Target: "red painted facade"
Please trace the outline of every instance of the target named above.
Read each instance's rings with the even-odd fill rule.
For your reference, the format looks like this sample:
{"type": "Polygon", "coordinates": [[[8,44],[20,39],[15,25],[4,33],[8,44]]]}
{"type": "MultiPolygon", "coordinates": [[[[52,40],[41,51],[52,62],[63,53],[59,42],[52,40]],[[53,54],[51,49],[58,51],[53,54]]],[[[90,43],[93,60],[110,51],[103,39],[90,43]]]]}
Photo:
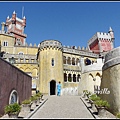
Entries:
{"type": "Polygon", "coordinates": [[[31,77],[8,62],[4,60],[1,57],[0,60],[0,115],[3,115],[4,113],[4,106],[8,104],[9,104],[9,100],[10,94],[12,90],[16,90],[18,94],[19,100],[20,101],[18,101],[20,105],[22,101],[31,97],[32,93],[31,92],[32,81],[32,77],[31,77]]]}
{"type": "Polygon", "coordinates": [[[106,40],[103,40],[99,42],[103,51],[108,51],[112,49],[111,46],[111,45],[110,41],[106,40]]]}
{"type": "Polygon", "coordinates": [[[12,18],[7,18],[6,20],[6,24],[8,33],[13,33],[15,37],[15,43],[16,45],[16,40],[19,39],[20,39],[20,40],[22,43],[23,45],[25,41],[26,36],[27,37],[24,33],[24,29],[26,26],[26,18],[24,17],[23,19],[17,18],[15,11],[12,15],[12,18]]]}
{"type": "Polygon", "coordinates": [[[92,43],[89,45],[90,50],[91,50],[95,53],[100,53],[101,50],[103,52],[111,50],[112,48],[111,44],[109,40],[103,39],[105,40],[98,40],[100,41],[96,40],[92,43]]]}
{"type": "Polygon", "coordinates": [[[98,42],[98,40],[96,40],[88,47],[90,47],[90,51],[91,49],[94,53],[98,53],[99,49],[98,42]]]}

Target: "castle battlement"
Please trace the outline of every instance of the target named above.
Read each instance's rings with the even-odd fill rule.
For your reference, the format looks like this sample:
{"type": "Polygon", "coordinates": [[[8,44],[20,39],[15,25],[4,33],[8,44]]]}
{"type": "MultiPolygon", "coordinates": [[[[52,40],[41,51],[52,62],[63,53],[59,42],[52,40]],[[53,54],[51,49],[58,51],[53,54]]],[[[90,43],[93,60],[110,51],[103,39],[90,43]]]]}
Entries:
{"type": "Polygon", "coordinates": [[[5,35],[14,37],[15,36],[11,33],[8,33],[5,31],[0,30],[0,34],[4,34],[5,35]]]}
{"type": "Polygon", "coordinates": [[[99,55],[99,54],[92,53],[91,51],[85,50],[73,49],[72,47],[72,49],[67,47],[63,47],[63,52],[66,52],[67,53],[79,55],[91,57],[97,57],[98,59],[99,55]]]}
{"type": "MultiPolygon", "coordinates": [[[[111,40],[111,35],[109,33],[97,32],[97,35],[98,39],[101,38],[104,39],[111,40]]],[[[100,40],[101,40],[102,39],[100,39],[100,40]]]]}
{"type": "Polygon", "coordinates": [[[88,48],[83,46],[82,47],[78,46],[79,47],[75,46],[67,46],[63,45],[64,48],[67,48],[79,50],[83,50],[88,51],[88,48]]]}
{"type": "Polygon", "coordinates": [[[58,48],[58,49],[62,50],[62,43],[56,40],[46,40],[42,41],[39,45],[39,49],[41,50],[45,48],[50,48],[50,47],[54,48],[58,48]]]}
{"type": "Polygon", "coordinates": [[[89,40],[88,41],[89,46],[92,42],[93,43],[96,39],[101,40],[105,40],[103,39],[111,41],[111,37],[110,33],[97,32],[94,36],[93,34],[93,37],[89,40]]]}
{"type": "Polygon", "coordinates": [[[5,60],[10,61],[10,59],[14,60],[16,64],[17,63],[35,63],[36,65],[37,61],[36,58],[38,57],[35,55],[31,55],[25,54],[21,55],[17,54],[4,54],[3,57],[3,59],[7,59],[5,60]]]}

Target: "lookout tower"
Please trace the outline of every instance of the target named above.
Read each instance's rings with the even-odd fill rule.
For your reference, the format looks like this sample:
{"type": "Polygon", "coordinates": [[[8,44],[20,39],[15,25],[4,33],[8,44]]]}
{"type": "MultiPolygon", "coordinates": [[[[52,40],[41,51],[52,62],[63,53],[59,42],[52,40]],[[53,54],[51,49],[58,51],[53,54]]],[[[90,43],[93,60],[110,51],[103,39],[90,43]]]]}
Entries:
{"type": "Polygon", "coordinates": [[[114,47],[114,41],[115,37],[114,39],[114,33],[111,27],[110,28],[108,33],[98,32],[88,41],[88,46],[89,50],[93,51],[94,53],[98,53],[99,54],[101,52],[106,52],[113,49],[114,47]]]}
{"type": "Polygon", "coordinates": [[[15,45],[22,46],[26,45],[25,44],[25,40],[27,36],[28,35],[24,34],[24,29],[26,26],[26,20],[25,16],[21,19],[17,17],[17,15],[15,11],[14,11],[11,18],[9,18],[9,15],[6,20],[7,33],[13,34],[15,38],[15,45]]]}
{"type": "Polygon", "coordinates": [[[46,40],[42,41],[39,45],[38,52],[38,59],[40,60],[39,63],[39,75],[40,81],[39,90],[43,93],[51,95],[56,95],[56,86],[59,81],[60,81],[62,85],[63,83],[63,59],[62,46],[61,42],[60,42],[56,40],[46,40]]]}

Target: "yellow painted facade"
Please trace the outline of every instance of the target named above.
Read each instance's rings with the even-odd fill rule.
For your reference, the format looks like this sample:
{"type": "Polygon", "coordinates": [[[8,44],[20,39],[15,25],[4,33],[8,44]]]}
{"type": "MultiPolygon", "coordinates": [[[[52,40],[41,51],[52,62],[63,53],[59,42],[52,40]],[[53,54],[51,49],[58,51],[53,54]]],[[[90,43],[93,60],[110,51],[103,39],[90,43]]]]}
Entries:
{"type": "Polygon", "coordinates": [[[7,36],[3,37],[5,35],[0,35],[1,44],[2,43],[3,43],[7,40],[9,44],[8,45],[8,46],[1,45],[1,51],[4,51],[5,53],[3,57],[5,59],[10,62],[12,57],[14,58],[14,62],[13,64],[18,68],[30,75],[33,79],[32,80],[32,86],[33,92],[34,94],[36,90],[38,90],[45,94],[50,94],[48,95],[56,94],[57,91],[56,88],[57,83],[60,81],[62,85],[62,88],[68,88],[68,89],[77,87],[78,88],[79,83],[81,79],[82,74],[81,71],[81,65],[80,61],[82,56],[84,59],[88,58],[92,61],[96,62],[97,58],[98,57],[88,56],[87,51],[83,51],[85,52],[86,55],[84,55],[76,54],[76,51],[82,51],[84,50],[77,50],[73,53],[69,53],[70,50],[76,50],[68,47],[66,53],[61,43],[57,40],[47,40],[43,41],[37,46],[14,46],[14,37],[9,37],[11,36],[5,37],[7,36]],[[47,47],[43,47],[41,48],[42,45],[41,44],[44,43],[44,45],[47,41],[49,44],[47,47]],[[55,44],[51,45],[50,46],[50,42],[57,42],[58,45],[56,46],[55,44]],[[54,93],[51,89],[52,86],[54,89],[54,93]],[[54,63],[53,62],[54,65],[52,67],[52,59],[54,63]],[[12,42],[12,44],[9,43],[12,42]],[[66,74],[66,78],[65,76],[66,74]]]}
{"type": "Polygon", "coordinates": [[[82,65],[85,65],[85,61],[88,57],[92,64],[97,62],[97,58],[99,58],[99,55],[94,53],[87,49],[73,46],[69,47],[70,46],[63,46],[61,42],[58,40],[48,40],[40,41],[39,45],[33,44],[27,45],[26,39],[27,35],[25,34],[24,33],[24,29],[26,26],[26,20],[25,18],[21,19],[16,18],[16,14],[17,13],[13,12],[12,18],[8,18],[6,19],[6,23],[2,23],[2,28],[0,31],[0,50],[1,54],[4,50],[3,59],[4,59],[11,63],[21,70],[32,76],[32,84],[31,89],[32,87],[32,92],[35,93],[37,89],[38,90],[43,93],[46,94],[52,95],[56,95],[57,91],[56,87],[59,81],[61,82],[62,86],[62,93],[60,94],[77,94],[78,92],[78,87],[80,83],[82,76],[82,65]],[[19,24],[22,28],[23,29],[20,29],[15,25],[19,23],[19,24]],[[5,31],[4,27],[7,27],[7,32],[5,31]],[[84,59],[82,63],[81,62],[81,58],[83,58],[84,59]]]}

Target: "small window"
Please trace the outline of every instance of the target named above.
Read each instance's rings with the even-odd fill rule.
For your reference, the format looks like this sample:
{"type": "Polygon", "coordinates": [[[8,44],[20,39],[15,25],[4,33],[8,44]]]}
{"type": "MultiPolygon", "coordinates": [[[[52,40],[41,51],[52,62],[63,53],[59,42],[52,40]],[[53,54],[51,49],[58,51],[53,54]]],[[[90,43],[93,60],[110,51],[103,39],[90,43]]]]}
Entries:
{"type": "Polygon", "coordinates": [[[4,41],[3,44],[3,46],[8,46],[8,42],[4,41]]]}
{"type": "Polygon", "coordinates": [[[9,57],[9,62],[12,64],[16,63],[16,62],[14,57],[10,58],[9,57]]]}
{"type": "Polygon", "coordinates": [[[52,58],[52,66],[54,66],[54,58],[52,58]]]}
{"type": "Polygon", "coordinates": [[[22,42],[20,38],[17,38],[16,41],[16,45],[22,45],[22,42]]]}
{"type": "Polygon", "coordinates": [[[20,55],[21,55],[25,54],[22,52],[17,53],[20,55]]]}

